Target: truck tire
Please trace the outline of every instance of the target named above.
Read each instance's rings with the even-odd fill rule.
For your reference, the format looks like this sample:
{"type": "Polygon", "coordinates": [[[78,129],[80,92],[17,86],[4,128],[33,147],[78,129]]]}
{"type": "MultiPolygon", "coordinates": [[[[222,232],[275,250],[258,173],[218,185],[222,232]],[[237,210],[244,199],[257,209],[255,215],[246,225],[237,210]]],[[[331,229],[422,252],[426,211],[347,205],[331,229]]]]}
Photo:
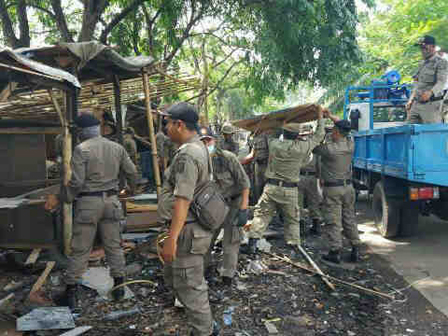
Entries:
{"type": "Polygon", "coordinates": [[[415,202],[406,202],[402,204],[401,210],[400,231],[399,235],[404,237],[411,236],[415,235],[418,231],[419,208],[419,204],[415,202]]]}
{"type": "Polygon", "coordinates": [[[372,206],[376,226],[378,230],[383,237],[388,238],[395,237],[398,233],[400,226],[400,202],[392,199],[385,194],[383,183],[380,181],[376,183],[374,188],[372,206]]]}

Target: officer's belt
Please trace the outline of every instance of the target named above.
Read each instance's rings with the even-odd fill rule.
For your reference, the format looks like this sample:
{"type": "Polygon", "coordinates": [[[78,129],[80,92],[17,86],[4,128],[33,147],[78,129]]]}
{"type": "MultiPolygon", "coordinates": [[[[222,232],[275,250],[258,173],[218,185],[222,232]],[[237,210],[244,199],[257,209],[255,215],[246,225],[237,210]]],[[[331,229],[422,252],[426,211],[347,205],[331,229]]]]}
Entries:
{"type": "Polygon", "coordinates": [[[94,196],[103,197],[104,195],[108,197],[113,196],[118,194],[118,192],[116,190],[112,189],[111,190],[103,191],[82,192],[81,193],[80,192],[78,196],[82,197],[85,196],[94,196]]]}
{"type": "MultiPolygon", "coordinates": [[[[157,222],[160,226],[165,227],[170,227],[171,223],[171,220],[167,220],[163,221],[159,221],[157,222]]],[[[196,223],[197,223],[197,220],[187,220],[189,221],[185,221],[184,224],[185,225],[196,223]]]]}
{"type": "Polygon", "coordinates": [[[345,179],[347,180],[342,179],[340,180],[328,181],[324,182],[324,187],[334,187],[350,185],[352,183],[351,179],[345,179]]]}
{"type": "Polygon", "coordinates": [[[429,102],[434,102],[439,101],[444,99],[444,95],[442,95],[438,97],[431,96],[429,100],[424,102],[420,101],[420,99],[416,97],[414,98],[414,102],[415,101],[421,104],[425,104],[429,102]]]}
{"type": "Polygon", "coordinates": [[[310,171],[302,171],[301,170],[300,175],[309,176],[315,176],[316,174],[316,172],[310,171]]]}
{"type": "Polygon", "coordinates": [[[269,184],[271,184],[282,187],[287,187],[291,188],[298,187],[298,183],[288,182],[283,181],[275,179],[268,179],[266,183],[269,184]]]}
{"type": "Polygon", "coordinates": [[[237,194],[239,195],[235,195],[227,197],[224,198],[226,202],[226,203],[230,203],[235,200],[241,196],[241,194],[237,194]]]}

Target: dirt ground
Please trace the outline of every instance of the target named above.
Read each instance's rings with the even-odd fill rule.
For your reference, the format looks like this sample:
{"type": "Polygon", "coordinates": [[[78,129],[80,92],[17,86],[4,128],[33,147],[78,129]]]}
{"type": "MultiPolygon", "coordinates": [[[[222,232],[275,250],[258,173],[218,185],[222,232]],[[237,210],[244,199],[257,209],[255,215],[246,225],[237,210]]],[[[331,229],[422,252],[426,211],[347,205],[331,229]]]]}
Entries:
{"type": "MultiPolygon", "coordinates": [[[[386,261],[364,248],[362,261],[356,265],[347,262],[338,267],[323,262],[320,257],[325,251],[326,241],[324,236],[319,237],[307,236],[304,245],[305,249],[326,274],[347,282],[390,295],[393,299],[382,298],[349,286],[336,284],[336,291],[330,290],[320,277],[267,254],[262,254],[256,259],[241,254],[238,273],[230,290],[225,288],[216,273],[209,278],[210,299],[215,320],[222,326],[221,335],[250,336],[269,334],[266,324],[276,327],[279,335],[300,335],[307,336],[320,335],[429,336],[448,335],[448,319],[431,305],[421,294],[406,283],[401,276],[397,275],[386,261]],[[261,261],[268,268],[256,274],[249,271],[248,266],[259,266],[261,261]]],[[[128,285],[136,297],[119,302],[107,302],[99,300],[96,291],[83,287],[81,293],[83,310],[75,320],[77,326],[93,326],[85,335],[186,335],[185,317],[182,308],[173,307],[168,294],[162,284],[162,267],[157,259],[148,259],[146,253],[138,253],[139,249],[127,254],[128,265],[137,263],[143,267],[131,279],[146,279],[155,282],[156,286],[144,284],[134,284],[128,285]],[[105,321],[106,313],[122,310],[129,310],[139,306],[140,313],[112,321],[105,321]]],[[[0,251],[0,290],[12,281],[21,282],[23,286],[13,291],[15,296],[0,308],[0,336],[13,335],[15,319],[44,304],[53,306],[64,287],[63,281],[64,270],[60,268],[52,271],[44,286],[42,296],[47,299],[31,303],[27,298],[31,287],[45,266],[45,258],[51,258],[44,254],[32,268],[21,266],[28,254],[5,251],[0,251]]],[[[303,256],[295,254],[284,245],[280,234],[268,240],[271,245],[271,254],[288,257],[294,262],[310,267],[303,256]]],[[[23,333],[23,335],[60,335],[64,331],[53,330],[23,333]]],[[[219,264],[222,250],[217,246],[214,252],[215,266],[219,264]]],[[[10,293],[2,289],[0,293],[0,300],[10,293]]],[[[348,259],[349,251],[347,247],[344,258],[348,259]]]]}

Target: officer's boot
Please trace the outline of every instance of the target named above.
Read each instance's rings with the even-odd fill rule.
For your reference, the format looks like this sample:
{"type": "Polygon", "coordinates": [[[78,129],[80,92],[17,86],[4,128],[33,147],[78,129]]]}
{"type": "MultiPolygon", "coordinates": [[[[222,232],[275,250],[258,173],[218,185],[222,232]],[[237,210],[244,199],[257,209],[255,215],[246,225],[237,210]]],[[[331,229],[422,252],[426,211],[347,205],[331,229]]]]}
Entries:
{"type": "MultiPolygon", "coordinates": [[[[125,294],[125,289],[123,285],[122,287],[116,289],[112,292],[112,296],[116,302],[120,300],[123,299],[123,298],[125,294]]],[[[124,277],[114,277],[114,287],[115,287],[124,283],[124,277]]]]}
{"type": "Polygon", "coordinates": [[[246,246],[242,246],[240,249],[241,253],[251,255],[255,255],[257,252],[257,247],[258,239],[254,238],[249,238],[248,243],[246,246]]]}
{"type": "Polygon", "coordinates": [[[351,247],[353,248],[352,249],[350,258],[351,262],[355,263],[359,261],[360,259],[359,246],[355,245],[351,247]]]}
{"type": "Polygon", "coordinates": [[[230,288],[232,284],[232,279],[231,277],[223,276],[222,278],[222,282],[224,286],[230,288]]]}
{"type": "Polygon", "coordinates": [[[78,295],[79,286],[76,284],[68,284],[66,288],[65,294],[63,298],[63,299],[71,310],[73,311],[79,309],[78,302],[78,295]]]}
{"type": "Polygon", "coordinates": [[[321,233],[321,221],[319,219],[315,218],[313,218],[313,224],[311,229],[310,232],[313,235],[320,235],[321,233]]]}
{"type": "Polygon", "coordinates": [[[324,260],[339,264],[341,261],[341,259],[340,250],[330,250],[328,254],[323,256],[323,258],[324,260]]]}
{"type": "Polygon", "coordinates": [[[257,253],[257,247],[258,239],[254,238],[249,238],[248,244],[249,254],[254,255],[258,254],[257,253]]]}
{"type": "MultiPolygon", "coordinates": [[[[219,324],[215,321],[213,321],[213,325],[212,334],[211,332],[210,336],[219,336],[220,334],[221,328],[219,324]]],[[[192,329],[189,335],[190,336],[195,336],[195,334],[193,330],[192,329]]]]}

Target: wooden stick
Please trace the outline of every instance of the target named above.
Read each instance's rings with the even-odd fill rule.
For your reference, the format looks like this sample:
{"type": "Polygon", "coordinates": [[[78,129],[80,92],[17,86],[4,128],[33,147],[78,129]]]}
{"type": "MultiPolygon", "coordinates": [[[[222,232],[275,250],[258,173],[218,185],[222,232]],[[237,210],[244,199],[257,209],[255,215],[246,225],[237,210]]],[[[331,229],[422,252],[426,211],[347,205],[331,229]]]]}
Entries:
{"type": "Polygon", "coordinates": [[[33,286],[31,290],[29,295],[30,295],[38,291],[42,286],[45,282],[49,274],[55,265],[56,264],[55,261],[48,261],[46,267],[44,271],[33,286]]]}
{"type": "Polygon", "coordinates": [[[32,253],[30,254],[25,263],[25,265],[32,264],[34,264],[38,258],[39,255],[42,249],[40,248],[35,248],[37,249],[33,249],[32,253]]]}
{"type": "Polygon", "coordinates": [[[327,285],[331,290],[335,290],[335,286],[325,277],[325,275],[318,266],[311,258],[302,247],[303,246],[298,245],[298,247],[301,252],[316,271],[321,277],[322,279],[327,285]]]}
{"type": "MultiPolygon", "coordinates": [[[[333,281],[346,286],[355,288],[357,289],[373,295],[392,300],[396,300],[394,296],[383,293],[363,287],[352,283],[347,282],[331,276],[324,274],[323,277],[327,278],[333,281]]],[[[302,265],[301,264],[292,262],[289,258],[283,257],[280,256],[272,253],[262,251],[264,253],[280,260],[298,268],[302,269],[314,274],[318,274],[315,270],[302,265]]]]}
{"type": "Polygon", "coordinates": [[[7,302],[15,296],[15,294],[14,293],[10,293],[9,295],[4,298],[0,300],[0,307],[1,307],[7,302]]]}
{"type": "Polygon", "coordinates": [[[58,115],[61,123],[62,127],[65,127],[66,123],[66,120],[63,115],[62,111],[58,102],[55,96],[54,96],[52,88],[50,88],[49,90],[48,88],[48,93],[52,102],[53,106],[57,112],[58,115]]]}

